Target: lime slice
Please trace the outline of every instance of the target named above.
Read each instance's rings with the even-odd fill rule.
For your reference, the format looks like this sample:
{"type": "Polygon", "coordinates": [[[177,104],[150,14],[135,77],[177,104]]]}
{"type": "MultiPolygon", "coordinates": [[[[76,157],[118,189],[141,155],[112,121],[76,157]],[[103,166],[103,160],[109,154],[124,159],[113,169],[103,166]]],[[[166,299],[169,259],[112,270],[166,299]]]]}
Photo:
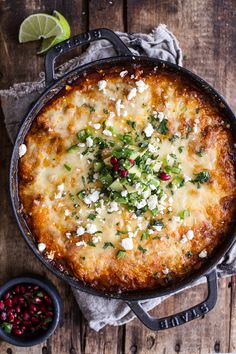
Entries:
{"type": "Polygon", "coordinates": [[[20,27],[19,36],[19,42],[22,43],[30,41],[38,40],[42,38],[47,38],[60,36],[64,32],[59,20],[55,17],[44,13],[35,14],[31,15],[25,19],[22,23],[20,27]]]}
{"type": "Polygon", "coordinates": [[[54,10],[53,15],[59,22],[63,30],[63,32],[59,35],[54,37],[48,38],[43,39],[41,47],[37,54],[42,54],[49,50],[50,48],[59,43],[69,38],[71,33],[70,26],[68,22],[63,15],[58,12],[59,11],[55,11],[54,10]]]}

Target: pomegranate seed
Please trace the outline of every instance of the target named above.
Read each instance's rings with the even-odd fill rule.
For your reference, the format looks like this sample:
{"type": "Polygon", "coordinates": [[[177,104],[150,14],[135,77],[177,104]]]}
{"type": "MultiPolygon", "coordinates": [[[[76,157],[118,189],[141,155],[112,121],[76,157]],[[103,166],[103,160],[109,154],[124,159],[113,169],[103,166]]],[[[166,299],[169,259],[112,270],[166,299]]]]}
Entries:
{"type": "Polygon", "coordinates": [[[36,317],[32,317],[31,320],[31,322],[35,324],[39,322],[39,319],[36,317]]]}
{"type": "Polygon", "coordinates": [[[10,296],[10,292],[8,292],[4,295],[4,299],[8,299],[10,296]]]}
{"type": "Polygon", "coordinates": [[[21,335],[22,333],[22,331],[21,330],[17,328],[13,328],[12,332],[16,335],[21,335]]]}
{"type": "Polygon", "coordinates": [[[3,301],[1,299],[0,304],[0,310],[3,311],[5,307],[5,305],[3,301]]]}
{"type": "Polygon", "coordinates": [[[22,316],[23,320],[28,321],[30,319],[30,315],[29,312],[25,311],[22,316]]]}
{"type": "Polygon", "coordinates": [[[23,325],[27,327],[31,325],[31,322],[29,321],[23,321],[23,325]]]}
{"type": "Polygon", "coordinates": [[[37,297],[36,297],[34,301],[35,301],[36,304],[41,304],[42,300],[41,298],[37,297]]]}
{"type": "Polygon", "coordinates": [[[24,294],[26,290],[25,286],[21,285],[20,286],[20,291],[23,295],[24,294]]]}
{"type": "Polygon", "coordinates": [[[41,304],[40,309],[42,313],[46,313],[47,311],[47,310],[46,306],[42,305],[41,304]]]}
{"type": "Polygon", "coordinates": [[[10,313],[8,316],[8,320],[9,322],[13,322],[13,321],[15,317],[13,313],[10,313]]]}
{"type": "Polygon", "coordinates": [[[49,311],[46,313],[46,317],[53,317],[53,315],[54,315],[52,311],[49,311]]]}
{"type": "Polygon", "coordinates": [[[39,286],[34,286],[34,288],[33,289],[37,291],[39,290],[39,286]]]}
{"type": "Polygon", "coordinates": [[[34,304],[30,304],[30,311],[32,312],[36,312],[38,310],[36,306],[34,304]]]}
{"type": "Polygon", "coordinates": [[[20,324],[21,322],[19,319],[15,318],[13,322],[13,325],[16,326],[20,324]]]}
{"type": "Polygon", "coordinates": [[[0,315],[0,319],[3,321],[5,321],[7,317],[7,316],[6,312],[2,312],[0,315]]]}
{"type": "Polygon", "coordinates": [[[21,313],[21,308],[18,304],[15,308],[16,313],[21,313]]]}
{"type": "Polygon", "coordinates": [[[171,176],[166,173],[164,171],[160,173],[160,179],[164,181],[170,180],[171,178],[171,176]]]}
{"type": "Polygon", "coordinates": [[[110,159],[110,161],[113,166],[117,164],[118,164],[118,159],[116,157],[112,156],[110,159]]]}
{"type": "Polygon", "coordinates": [[[19,301],[18,300],[18,296],[14,296],[12,299],[12,301],[13,305],[17,305],[19,301]]]}
{"type": "Polygon", "coordinates": [[[128,170],[126,169],[122,169],[120,172],[121,177],[127,177],[128,175],[128,170]]]}
{"type": "Polygon", "coordinates": [[[14,289],[15,293],[19,294],[20,292],[20,287],[18,284],[14,289]]]}
{"type": "Polygon", "coordinates": [[[115,171],[119,171],[120,169],[120,168],[119,164],[115,164],[114,166],[113,164],[113,167],[115,171]]]}
{"type": "Polygon", "coordinates": [[[21,304],[24,304],[25,302],[25,300],[23,296],[19,296],[18,298],[18,302],[21,304]]]}
{"type": "Polygon", "coordinates": [[[25,332],[26,327],[25,326],[21,326],[20,328],[23,334],[24,330],[25,332]]]}
{"type": "Polygon", "coordinates": [[[5,305],[8,307],[12,307],[12,300],[13,299],[9,298],[7,300],[6,298],[5,305]]]}
{"type": "Polygon", "coordinates": [[[133,166],[135,163],[136,162],[132,159],[129,159],[130,164],[133,166]]]}

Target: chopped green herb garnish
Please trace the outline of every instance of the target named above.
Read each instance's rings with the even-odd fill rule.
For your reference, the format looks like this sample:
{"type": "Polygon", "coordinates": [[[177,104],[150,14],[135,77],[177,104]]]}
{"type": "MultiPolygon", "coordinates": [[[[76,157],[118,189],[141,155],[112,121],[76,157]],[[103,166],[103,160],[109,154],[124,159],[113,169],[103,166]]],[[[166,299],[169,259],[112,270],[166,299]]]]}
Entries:
{"type": "Polygon", "coordinates": [[[129,125],[134,129],[136,128],[136,122],[134,121],[128,120],[127,123],[129,125]]]}
{"type": "Polygon", "coordinates": [[[139,249],[142,253],[146,253],[147,251],[147,249],[144,249],[140,244],[138,247],[138,251],[139,249]]]}
{"type": "Polygon", "coordinates": [[[103,249],[105,249],[109,247],[115,248],[113,244],[110,242],[105,242],[103,246],[103,249]]]}
{"type": "Polygon", "coordinates": [[[184,149],[184,146],[182,146],[178,147],[179,154],[180,153],[182,153],[184,149]]]}
{"type": "Polygon", "coordinates": [[[69,165],[65,164],[64,165],[64,166],[67,171],[71,171],[71,167],[69,165]]]}
{"type": "Polygon", "coordinates": [[[91,220],[95,220],[96,218],[96,214],[90,213],[88,216],[89,219],[91,220]]]}
{"type": "Polygon", "coordinates": [[[89,109],[90,113],[95,112],[95,107],[89,104],[85,103],[82,105],[86,107],[89,109]]]}
{"type": "Polygon", "coordinates": [[[168,121],[167,119],[163,119],[160,123],[160,124],[157,130],[160,134],[166,135],[167,134],[169,130],[167,126],[168,121]]]}
{"type": "Polygon", "coordinates": [[[186,209],[186,210],[181,211],[179,214],[179,215],[182,220],[189,216],[190,216],[190,211],[186,209]]]}
{"type": "Polygon", "coordinates": [[[203,171],[197,174],[194,175],[197,177],[190,182],[200,184],[208,182],[210,178],[210,175],[208,171],[203,171]]]}
{"type": "Polygon", "coordinates": [[[171,136],[173,137],[169,138],[169,141],[173,143],[175,141],[179,138],[179,136],[174,134],[174,135],[171,136]]]}
{"type": "Polygon", "coordinates": [[[200,147],[199,150],[196,151],[196,154],[201,157],[202,157],[205,150],[204,147],[200,147]]]}
{"type": "Polygon", "coordinates": [[[82,181],[85,188],[86,186],[86,181],[84,176],[80,177],[82,178],[82,181]]]}
{"type": "Polygon", "coordinates": [[[81,200],[83,200],[85,198],[86,194],[85,190],[83,190],[77,193],[77,197],[81,200]]]}
{"type": "Polygon", "coordinates": [[[5,332],[9,334],[10,332],[11,334],[12,328],[13,325],[9,323],[5,322],[4,321],[1,325],[1,326],[4,331],[5,332]]]}
{"type": "Polygon", "coordinates": [[[95,245],[92,241],[88,241],[87,244],[92,247],[96,247],[96,243],[95,245]]]}
{"type": "Polygon", "coordinates": [[[126,234],[127,232],[128,231],[117,230],[116,235],[126,234]]]}
{"type": "Polygon", "coordinates": [[[142,240],[146,240],[148,237],[148,236],[147,232],[143,232],[140,239],[142,242],[142,240]]]}
{"type": "Polygon", "coordinates": [[[77,145],[73,145],[67,149],[68,150],[66,151],[70,153],[78,150],[81,148],[77,145]]]}
{"type": "Polygon", "coordinates": [[[126,252],[125,250],[119,250],[116,254],[116,256],[119,260],[119,258],[123,258],[125,256],[126,252]]]}
{"type": "Polygon", "coordinates": [[[193,255],[192,251],[188,251],[186,254],[187,257],[192,257],[193,255]]]}

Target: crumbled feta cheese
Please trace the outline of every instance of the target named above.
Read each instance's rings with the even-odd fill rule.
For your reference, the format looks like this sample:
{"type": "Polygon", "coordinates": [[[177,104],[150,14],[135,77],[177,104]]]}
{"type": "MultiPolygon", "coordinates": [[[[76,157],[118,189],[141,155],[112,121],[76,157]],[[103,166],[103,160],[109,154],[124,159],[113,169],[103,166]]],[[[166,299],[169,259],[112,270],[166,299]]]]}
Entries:
{"type": "Polygon", "coordinates": [[[86,228],[86,231],[91,234],[93,234],[97,232],[97,228],[95,224],[88,224],[86,228]]]}
{"type": "Polygon", "coordinates": [[[86,139],[86,143],[87,147],[92,147],[93,145],[93,139],[91,137],[87,137],[86,139]]]}
{"type": "Polygon", "coordinates": [[[181,222],[181,218],[178,216],[174,216],[173,215],[172,220],[176,222],[181,222]]]}
{"type": "Polygon", "coordinates": [[[163,274],[167,275],[169,272],[169,270],[166,266],[166,268],[162,270],[163,274]]]}
{"type": "Polygon", "coordinates": [[[164,113],[162,112],[158,112],[158,117],[161,122],[164,118],[164,113]]]}
{"type": "Polygon", "coordinates": [[[127,97],[128,101],[129,100],[133,99],[136,95],[137,93],[137,89],[136,88],[132,88],[129,93],[127,97]]]}
{"type": "Polygon", "coordinates": [[[128,237],[131,238],[135,237],[135,234],[131,231],[128,232],[128,237]]]}
{"type": "Polygon", "coordinates": [[[124,238],[123,240],[122,238],[121,245],[125,250],[132,250],[133,248],[133,243],[132,238],[124,238]]]}
{"type": "Polygon", "coordinates": [[[76,235],[79,236],[83,235],[85,232],[85,228],[81,226],[79,226],[76,231],[76,235]]]}
{"type": "Polygon", "coordinates": [[[109,207],[108,212],[115,212],[119,210],[119,208],[117,202],[113,201],[110,203],[110,209],[109,207]]]}
{"type": "Polygon", "coordinates": [[[163,227],[162,225],[154,225],[153,228],[157,231],[161,231],[163,227]]]}
{"type": "Polygon", "coordinates": [[[188,240],[192,240],[194,236],[194,232],[192,230],[188,230],[186,234],[186,236],[188,240]]]}
{"type": "Polygon", "coordinates": [[[101,236],[93,236],[92,238],[92,242],[95,244],[99,242],[100,240],[101,242],[101,236]]]}
{"type": "Polygon", "coordinates": [[[143,198],[146,199],[150,196],[151,193],[149,189],[145,190],[142,194],[143,198]]]}
{"type": "Polygon", "coordinates": [[[84,202],[87,204],[89,204],[97,202],[99,198],[100,192],[98,191],[93,191],[93,192],[84,198],[84,202]]]}
{"type": "Polygon", "coordinates": [[[157,189],[157,187],[156,186],[151,184],[150,187],[150,188],[152,191],[157,189]]]}
{"type": "Polygon", "coordinates": [[[186,236],[187,235],[183,235],[182,239],[179,241],[182,243],[186,243],[188,240],[186,236]]]}
{"type": "Polygon", "coordinates": [[[164,203],[167,198],[167,194],[164,194],[160,199],[160,201],[159,202],[164,205],[166,204],[164,203]]]}
{"type": "Polygon", "coordinates": [[[96,129],[96,130],[100,129],[101,125],[100,123],[97,123],[93,124],[94,129],[96,129]]]}
{"type": "Polygon", "coordinates": [[[19,155],[20,159],[24,154],[25,156],[25,154],[27,150],[27,148],[25,144],[21,144],[19,147],[19,155]]]}
{"type": "Polygon", "coordinates": [[[70,238],[71,234],[70,232],[66,232],[65,234],[67,238],[70,238]]]}
{"type": "Polygon", "coordinates": [[[104,131],[103,129],[103,134],[107,136],[112,136],[112,132],[110,130],[106,129],[104,131]]]}
{"type": "Polygon", "coordinates": [[[185,175],[184,178],[185,183],[186,182],[191,181],[191,178],[189,176],[185,175]]]}
{"type": "Polygon", "coordinates": [[[67,209],[66,208],[64,212],[65,216],[69,216],[70,215],[70,211],[67,209]]]}
{"type": "Polygon", "coordinates": [[[148,123],[148,124],[144,130],[144,132],[146,136],[147,137],[151,137],[154,131],[153,127],[151,123],[148,123]]]}
{"type": "Polygon", "coordinates": [[[82,148],[86,146],[85,143],[80,143],[76,145],[80,147],[82,148]]]}
{"type": "Polygon", "coordinates": [[[126,110],[125,110],[122,115],[123,117],[127,117],[128,113],[126,110]]]}
{"type": "Polygon", "coordinates": [[[121,108],[125,107],[121,104],[121,99],[119,99],[117,100],[115,105],[118,117],[119,117],[121,112],[121,108]]]}
{"type": "Polygon", "coordinates": [[[141,209],[146,206],[146,202],[144,199],[142,200],[141,201],[137,203],[136,207],[138,208],[136,209],[141,209]]]}
{"type": "Polygon", "coordinates": [[[100,80],[98,83],[98,87],[100,92],[101,91],[105,89],[107,85],[107,82],[105,80],[100,80]]]}
{"type": "Polygon", "coordinates": [[[173,202],[173,197],[170,197],[169,199],[169,203],[172,204],[173,202]]]}
{"type": "Polygon", "coordinates": [[[208,251],[204,250],[200,252],[198,256],[201,258],[206,258],[207,256],[207,252],[208,251]]]}
{"type": "Polygon", "coordinates": [[[43,243],[38,243],[38,249],[41,253],[42,252],[46,249],[46,245],[43,243]]]}
{"type": "Polygon", "coordinates": [[[155,153],[156,151],[156,147],[154,145],[150,144],[148,144],[148,149],[151,153],[155,153]]]}
{"type": "Polygon", "coordinates": [[[81,247],[79,246],[86,247],[87,246],[86,242],[83,240],[82,240],[78,242],[77,241],[76,246],[81,247]]]}
{"type": "Polygon", "coordinates": [[[148,87],[143,80],[138,80],[140,81],[136,81],[136,83],[137,89],[139,93],[143,93],[148,87]]]}
{"type": "Polygon", "coordinates": [[[114,112],[110,112],[109,117],[108,115],[108,120],[110,120],[114,118],[115,117],[115,113],[114,112]]]}
{"type": "Polygon", "coordinates": [[[128,72],[129,71],[125,70],[120,72],[120,76],[121,78],[125,77],[128,73],[128,72]]]}
{"type": "Polygon", "coordinates": [[[172,212],[171,211],[173,210],[172,207],[168,207],[168,211],[172,212]]]}
{"type": "Polygon", "coordinates": [[[148,230],[148,234],[153,234],[154,232],[154,230],[150,229],[148,230]]]}
{"type": "Polygon", "coordinates": [[[125,190],[121,192],[121,196],[124,197],[126,197],[128,195],[128,191],[126,190],[125,190]]]}
{"type": "Polygon", "coordinates": [[[151,195],[148,199],[147,201],[148,207],[151,211],[152,210],[156,208],[157,206],[157,204],[158,200],[156,195],[151,195]]]}
{"type": "Polygon", "coordinates": [[[64,189],[64,184],[59,185],[57,187],[58,192],[59,193],[55,194],[55,199],[60,199],[62,196],[64,189]]]}

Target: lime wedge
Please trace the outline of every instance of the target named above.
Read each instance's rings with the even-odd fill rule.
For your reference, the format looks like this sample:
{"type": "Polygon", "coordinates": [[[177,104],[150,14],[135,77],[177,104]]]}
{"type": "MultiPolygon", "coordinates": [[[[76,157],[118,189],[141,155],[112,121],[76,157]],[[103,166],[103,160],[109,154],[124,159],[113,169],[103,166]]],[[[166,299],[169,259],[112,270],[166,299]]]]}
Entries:
{"type": "Polygon", "coordinates": [[[30,41],[38,40],[42,38],[58,37],[58,36],[62,35],[64,31],[62,26],[57,18],[57,17],[42,13],[40,13],[31,15],[25,19],[22,23],[20,27],[19,36],[19,42],[22,43],[30,41]]]}
{"type": "Polygon", "coordinates": [[[70,26],[64,16],[57,11],[55,11],[54,10],[53,15],[59,22],[63,30],[63,31],[60,35],[49,38],[47,38],[43,39],[41,47],[37,54],[42,54],[49,50],[50,48],[59,43],[69,38],[71,33],[70,26]]]}

